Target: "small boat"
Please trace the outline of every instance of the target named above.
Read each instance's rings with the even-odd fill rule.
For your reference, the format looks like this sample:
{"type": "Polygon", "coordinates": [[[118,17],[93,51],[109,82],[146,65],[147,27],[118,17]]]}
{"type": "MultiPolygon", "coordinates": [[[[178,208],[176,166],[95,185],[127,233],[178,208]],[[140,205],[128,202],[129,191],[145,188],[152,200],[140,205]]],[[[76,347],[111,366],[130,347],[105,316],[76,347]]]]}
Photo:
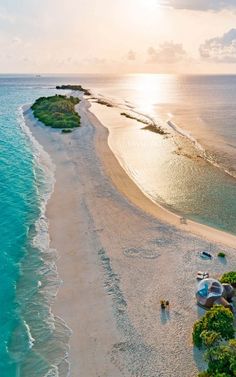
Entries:
{"type": "Polygon", "coordinates": [[[202,256],[200,257],[212,259],[213,257],[211,254],[205,251],[203,251],[203,253],[202,251],[200,255],[202,256]]]}

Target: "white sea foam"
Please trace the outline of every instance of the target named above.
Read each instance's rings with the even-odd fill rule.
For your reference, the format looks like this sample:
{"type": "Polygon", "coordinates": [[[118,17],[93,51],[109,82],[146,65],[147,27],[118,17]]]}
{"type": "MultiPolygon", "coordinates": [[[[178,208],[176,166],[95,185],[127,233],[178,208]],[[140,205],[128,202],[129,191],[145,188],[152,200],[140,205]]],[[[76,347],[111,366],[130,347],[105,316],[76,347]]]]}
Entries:
{"type": "Polygon", "coordinates": [[[180,128],[177,124],[172,121],[168,120],[167,123],[172,129],[184,137],[185,137],[193,143],[197,149],[201,151],[201,152],[205,152],[205,150],[201,144],[193,137],[191,133],[187,131],[182,128],[180,128]]]}
{"type": "Polygon", "coordinates": [[[167,123],[173,130],[190,141],[191,142],[192,142],[196,149],[200,151],[203,158],[208,162],[214,166],[222,170],[227,174],[235,178],[236,178],[234,174],[233,174],[224,166],[217,161],[216,160],[200,143],[196,140],[190,132],[177,125],[177,124],[170,120],[168,120],[167,123]]]}
{"type": "Polygon", "coordinates": [[[109,97],[107,97],[101,94],[94,93],[94,97],[109,102],[112,106],[117,107],[123,110],[127,110],[129,113],[133,114],[140,120],[149,122],[157,126],[161,125],[162,128],[168,130],[170,128],[175,132],[180,135],[187,140],[189,140],[192,144],[200,153],[203,158],[209,163],[215,167],[223,171],[227,174],[236,179],[235,173],[233,173],[227,168],[219,162],[217,160],[215,156],[214,156],[205,149],[199,141],[195,139],[191,132],[186,130],[178,125],[172,120],[173,116],[172,113],[167,113],[170,119],[166,121],[166,125],[160,118],[158,122],[151,116],[149,114],[143,113],[136,109],[135,105],[132,105],[130,102],[128,103],[120,98],[116,99],[109,97]]]}
{"type": "MultiPolygon", "coordinates": [[[[33,153],[34,159],[34,170],[37,194],[40,199],[40,214],[38,219],[35,224],[36,233],[32,241],[32,245],[41,251],[45,267],[42,271],[42,280],[45,273],[50,279],[50,283],[47,287],[41,280],[38,283],[38,287],[47,298],[46,300],[49,304],[51,306],[57,294],[59,287],[62,282],[59,278],[56,265],[57,253],[55,249],[50,248],[50,240],[48,228],[48,220],[46,216],[46,206],[54,190],[55,182],[55,170],[56,168],[52,161],[50,156],[38,142],[33,135],[30,129],[26,124],[24,116],[25,105],[19,108],[19,124],[29,139],[33,153]]],[[[49,306],[49,315],[47,322],[52,331],[55,331],[57,321],[60,321],[60,325],[64,330],[66,335],[71,334],[71,330],[62,319],[55,317],[54,316],[49,306]]],[[[47,375],[48,376],[58,377],[59,375],[57,366],[52,365],[47,375]]],[[[65,344],[65,349],[63,357],[61,361],[69,365],[68,360],[68,344],[65,344]]],[[[63,377],[66,376],[68,372],[64,373],[63,377]]],[[[33,338],[30,337],[33,346],[33,338]]],[[[29,326],[26,324],[28,329],[30,334],[29,326]]],[[[69,367],[64,369],[69,371],[69,367]]]]}
{"type": "MultiPolygon", "coordinates": [[[[196,149],[200,152],[202,157],[209,163],[214,166],[224,171],[224,172],[232,177],[236,178],[234,173],[233,175],[225,166],[224,166],[217,161],[215,157],[214,157],[203,147],[199,141],[195,139],[191,132],[184,129],[171,120],[169,118],[166,123],[172,130],[183,137],[191,142],[196,149]]],[[[151,117],[149,115],[140,113],[141,112],[136,112],[136,113],[141,115],[152,122],[153,122],[154,126],[156,124],[155,120],[151,117]]],[[[170,118],[173,118],[173,115],[170,113],[168,114],[170,118]]]]}
{"type": "Polygon", "coordinates": [[[50,242],[48,230],[48,221],[46,215],[46,207],[49,200],[54,190],[55,180],[55,170],[56,168],[52,161],[50,156],[38,142],[33,135],[31,131],[27,125],[24,118],[24,106],[19,107],[19,119],[20,125],[22,129],[26,134],[30,140],[34,158],[34,172],[37,183],[36,188],[38,194],[41,200],[40,205],[40,216],[35,225],[36,226],[37,234],[33,240],[33,244],[35,247],[39,247],[41,251],[49,250],[49,244],[50,242]],[[37,171],[38,169],[42,171],[42,175],[44,179],[44,182],[38,182],[37,179],[37,171]]]}
{"type": "Polygon", "coordinates": [[[26,322],[27,321],[23,321],[25,327],[27,331],[29,342],[29,346],[31,349],[34,344],[35,340],[32,336],[31,333],[30,328],[26,322]]]}

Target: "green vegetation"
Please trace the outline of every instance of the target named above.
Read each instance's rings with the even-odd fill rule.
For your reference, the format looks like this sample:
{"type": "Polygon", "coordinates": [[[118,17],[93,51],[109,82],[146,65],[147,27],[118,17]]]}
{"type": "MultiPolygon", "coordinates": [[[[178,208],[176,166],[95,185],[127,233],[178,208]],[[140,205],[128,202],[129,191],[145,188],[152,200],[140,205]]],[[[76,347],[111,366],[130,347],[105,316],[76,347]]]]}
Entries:
{"type": "Polygon", "coordinates": [[[233,314],[229,309],[222,306],[215,306],[207,312],[202,318],[195,323],[193,330],[193,343],[200,349],[203,345],[207,350],[205,354],[205,358],[208,363],[207,371],[200,373],[197,377],[227,377],[236,376],[236,341],[234,338],[234,318],[233,314]]]}
{"type": "Polygon", "coordinates": [[[203,330],[201,334],[201,338],[202,344],[207,348],[211,348],[209,347],[215,346],[219,344],[221,339],[221,335],[219,332],[210,330],[212,331],[203,330]]]}
{"type": "Polygon", "coordinates": [[[209,349],[206,354],[206,359],[208,363],[208,367],[207,371],[199,374],[199,377],[231,377],[236,376],[236,340],[234,339],[225,344],[215,347],[209,349]]]}
{"type": "Polygon", "coordinates": [[[61,90],[65,90],[80,91],[84,93],[85,95],[89,95],[91,94],[89,90],[84,88],[80,85],[62,85],[60,86],[56,86],[56,89],[61,90]]]}
{"type": "Polygon", "coordinates": [[[204,345],[205,347],[209,347],[213,346],[217,344],[222,340],[228,340],[234,338],[234,328],[233,324],[234,318],[233,314],[230,309],[220,306],[216,305],[210,310],[199,320],[194,324],[193,333],[193,341],[194,345],[200,348],[204,345]]]}
{"type": "Polygon", "coordinates": [[[221,283],[226,283],[230,284],[234,287],[236,287],[236,272],[232,271],[224,274],[223,274],[220,280],[221,283]]]}
{"type": "Polygon", "coordinates": [[[211,374],[207,372],[203,372],[199,374],[198,377],[229,377],[232,376],[226,373],[221,373],[211,374]]]}
{"type": "Polygon", "coordinates": [[[60,95],[56,95],[49,97],[42,97],[38,99],[34,103],[31,108],[35,117],[44,124],[53,128],[57,128],[64,129],[63,132],[65,132],[65,129],[72,129],[80,126],[80,117],[73,107],[81,101],[75,97],[68,97],[60,95]]]}
{"type": "Polygon", "coordinates": [[[223,258],[225,258],[226,255],[224,254],[226,253],[220,252],[218,253],[218,257],[223,258]]]}
{"type": "Polygon", "coordinates": [[[161,127],[156,125],[152,122],[145,119],[139,118],[132,115],[128,113],[124,112],[122,112],[121,115],[124,116],[129,119],[135,120],[142,123],[148,125],[142,129],[147,130],[163,135],[167,134],[166,133],[161,127]]]}
{"type": "Polygon", "coordinates": [[[62,129],[62,133],[65,133],[63,134],[67,133],[71,133],[72,131],[72,129],[62,129]]]}

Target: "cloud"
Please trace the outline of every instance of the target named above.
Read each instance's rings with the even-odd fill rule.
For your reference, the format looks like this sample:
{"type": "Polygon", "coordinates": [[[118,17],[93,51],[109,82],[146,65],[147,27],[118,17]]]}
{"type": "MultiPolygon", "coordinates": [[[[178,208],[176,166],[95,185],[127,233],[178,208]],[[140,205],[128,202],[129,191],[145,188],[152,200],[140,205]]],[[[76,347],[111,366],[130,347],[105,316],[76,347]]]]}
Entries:
{"type": "Polygon", "coordinates": [[[156,49],[153,47],[149,47],[148,52],[147,50],[148,56],[147,63],[166,63],[168,64],[175,63],[181,60],[186,56],[186,52],[183,48],[182,44],[176,44],[172,42],[167,42],[160,44],[158,48],[156,49]]]}
{"type": "Polygon", "coordinates": [[[236,63],[236,29],[232,29],[220,37],[216,37],[205,41],[204,44],[200,45],[199,51],[201,58],[207,59],[218,62],[232,63],[236,63]]]}
{"type": "Polygon", "coordinates": [[[136,59],[136,54],[133,50],[129,50],[129,51],[127,55],[127,60],[131,61],[135,61],[136,59]]]}
{"type": "Polygon", "coordinates": [[[15,16],[12,15],[6,11],[7,10],[1,7],[0,8],[0,19],[1,21],[5,21],[10,23],[14,23],[15,19],[15,16]]]}
{"type": "Polygon", "coordinates": [[[94,57],[90,57],[82,59],[81,62],[86,64],[93,65],[103,65],[107,63],[107,60],[105,58],[101,58],[93,56],[94,57]]]}
{"type": "Polygon", "coordinates": [[[163,2],[162,0],[162,5],[169,6],[176,9],[183,9],[194,10],[205,11],[209,10],[216,11],[220,11],[224,9],[231,9],[231,10],[235,9],[236,11],[236,0],[164,0],[163,2]]]}
{"type": "Polygon", "coordinates": [[[13,43],[16,44],[21,44],[22,42],[21,38],[17,37],[14,37],[12,40],[13,43]]]}

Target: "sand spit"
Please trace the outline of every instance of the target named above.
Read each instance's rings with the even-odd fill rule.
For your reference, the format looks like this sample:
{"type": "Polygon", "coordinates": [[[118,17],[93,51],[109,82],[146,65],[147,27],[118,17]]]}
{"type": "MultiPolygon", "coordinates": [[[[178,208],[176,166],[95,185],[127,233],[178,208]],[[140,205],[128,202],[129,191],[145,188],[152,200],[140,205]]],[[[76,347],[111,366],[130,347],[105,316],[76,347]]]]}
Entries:
{"type": "Polygon", "coordinates": [[[190,222],[186,225],[180,225],[179,217],[172,214],[151,202],[135,185],[126,174],[108,147],[107,140],[108,132],[89,111],[88,102],[82,101],[79,106],[83,126],[67,135],[41,126],[28,115],[26,117],[33,134],[50,155],[56,166],[56,183],[54,193],[49,203],[47,213],[49,219],[51,244],[59,252],[58,270],[63,282],[53,309],[56,314],[63,318],[72,331],[70,350],[71,376],[108,377],[132,376],[153,377],[196,377],[199,368],[204,366],[201,356],[191,345],[191,327],[201,311],[196,305],[194,295],[196,283],[195,275],[197,270],[208,270],[211,276],[218,276],[223,272],[236,267],[236,256],[231,236],[197,224],[201,229],[210,231],[210,235],[204,234],[210,241],[186,231],[194,232],[195,228],[190,228],[190,222]],[[198,254],[204,249],[210,249],[214,257],[212,261],[202,260],[198,254]],[[160,311],[160,302],[162,298],[170,300],[170,311],[165,313],[160,311]],[[225,265],[216,257],[219,249],[227,254],[225,265]],[[212,242],[219,232],[222,236],[216,240],[223,242],[229,240],[224,247],[212,242]]]}

